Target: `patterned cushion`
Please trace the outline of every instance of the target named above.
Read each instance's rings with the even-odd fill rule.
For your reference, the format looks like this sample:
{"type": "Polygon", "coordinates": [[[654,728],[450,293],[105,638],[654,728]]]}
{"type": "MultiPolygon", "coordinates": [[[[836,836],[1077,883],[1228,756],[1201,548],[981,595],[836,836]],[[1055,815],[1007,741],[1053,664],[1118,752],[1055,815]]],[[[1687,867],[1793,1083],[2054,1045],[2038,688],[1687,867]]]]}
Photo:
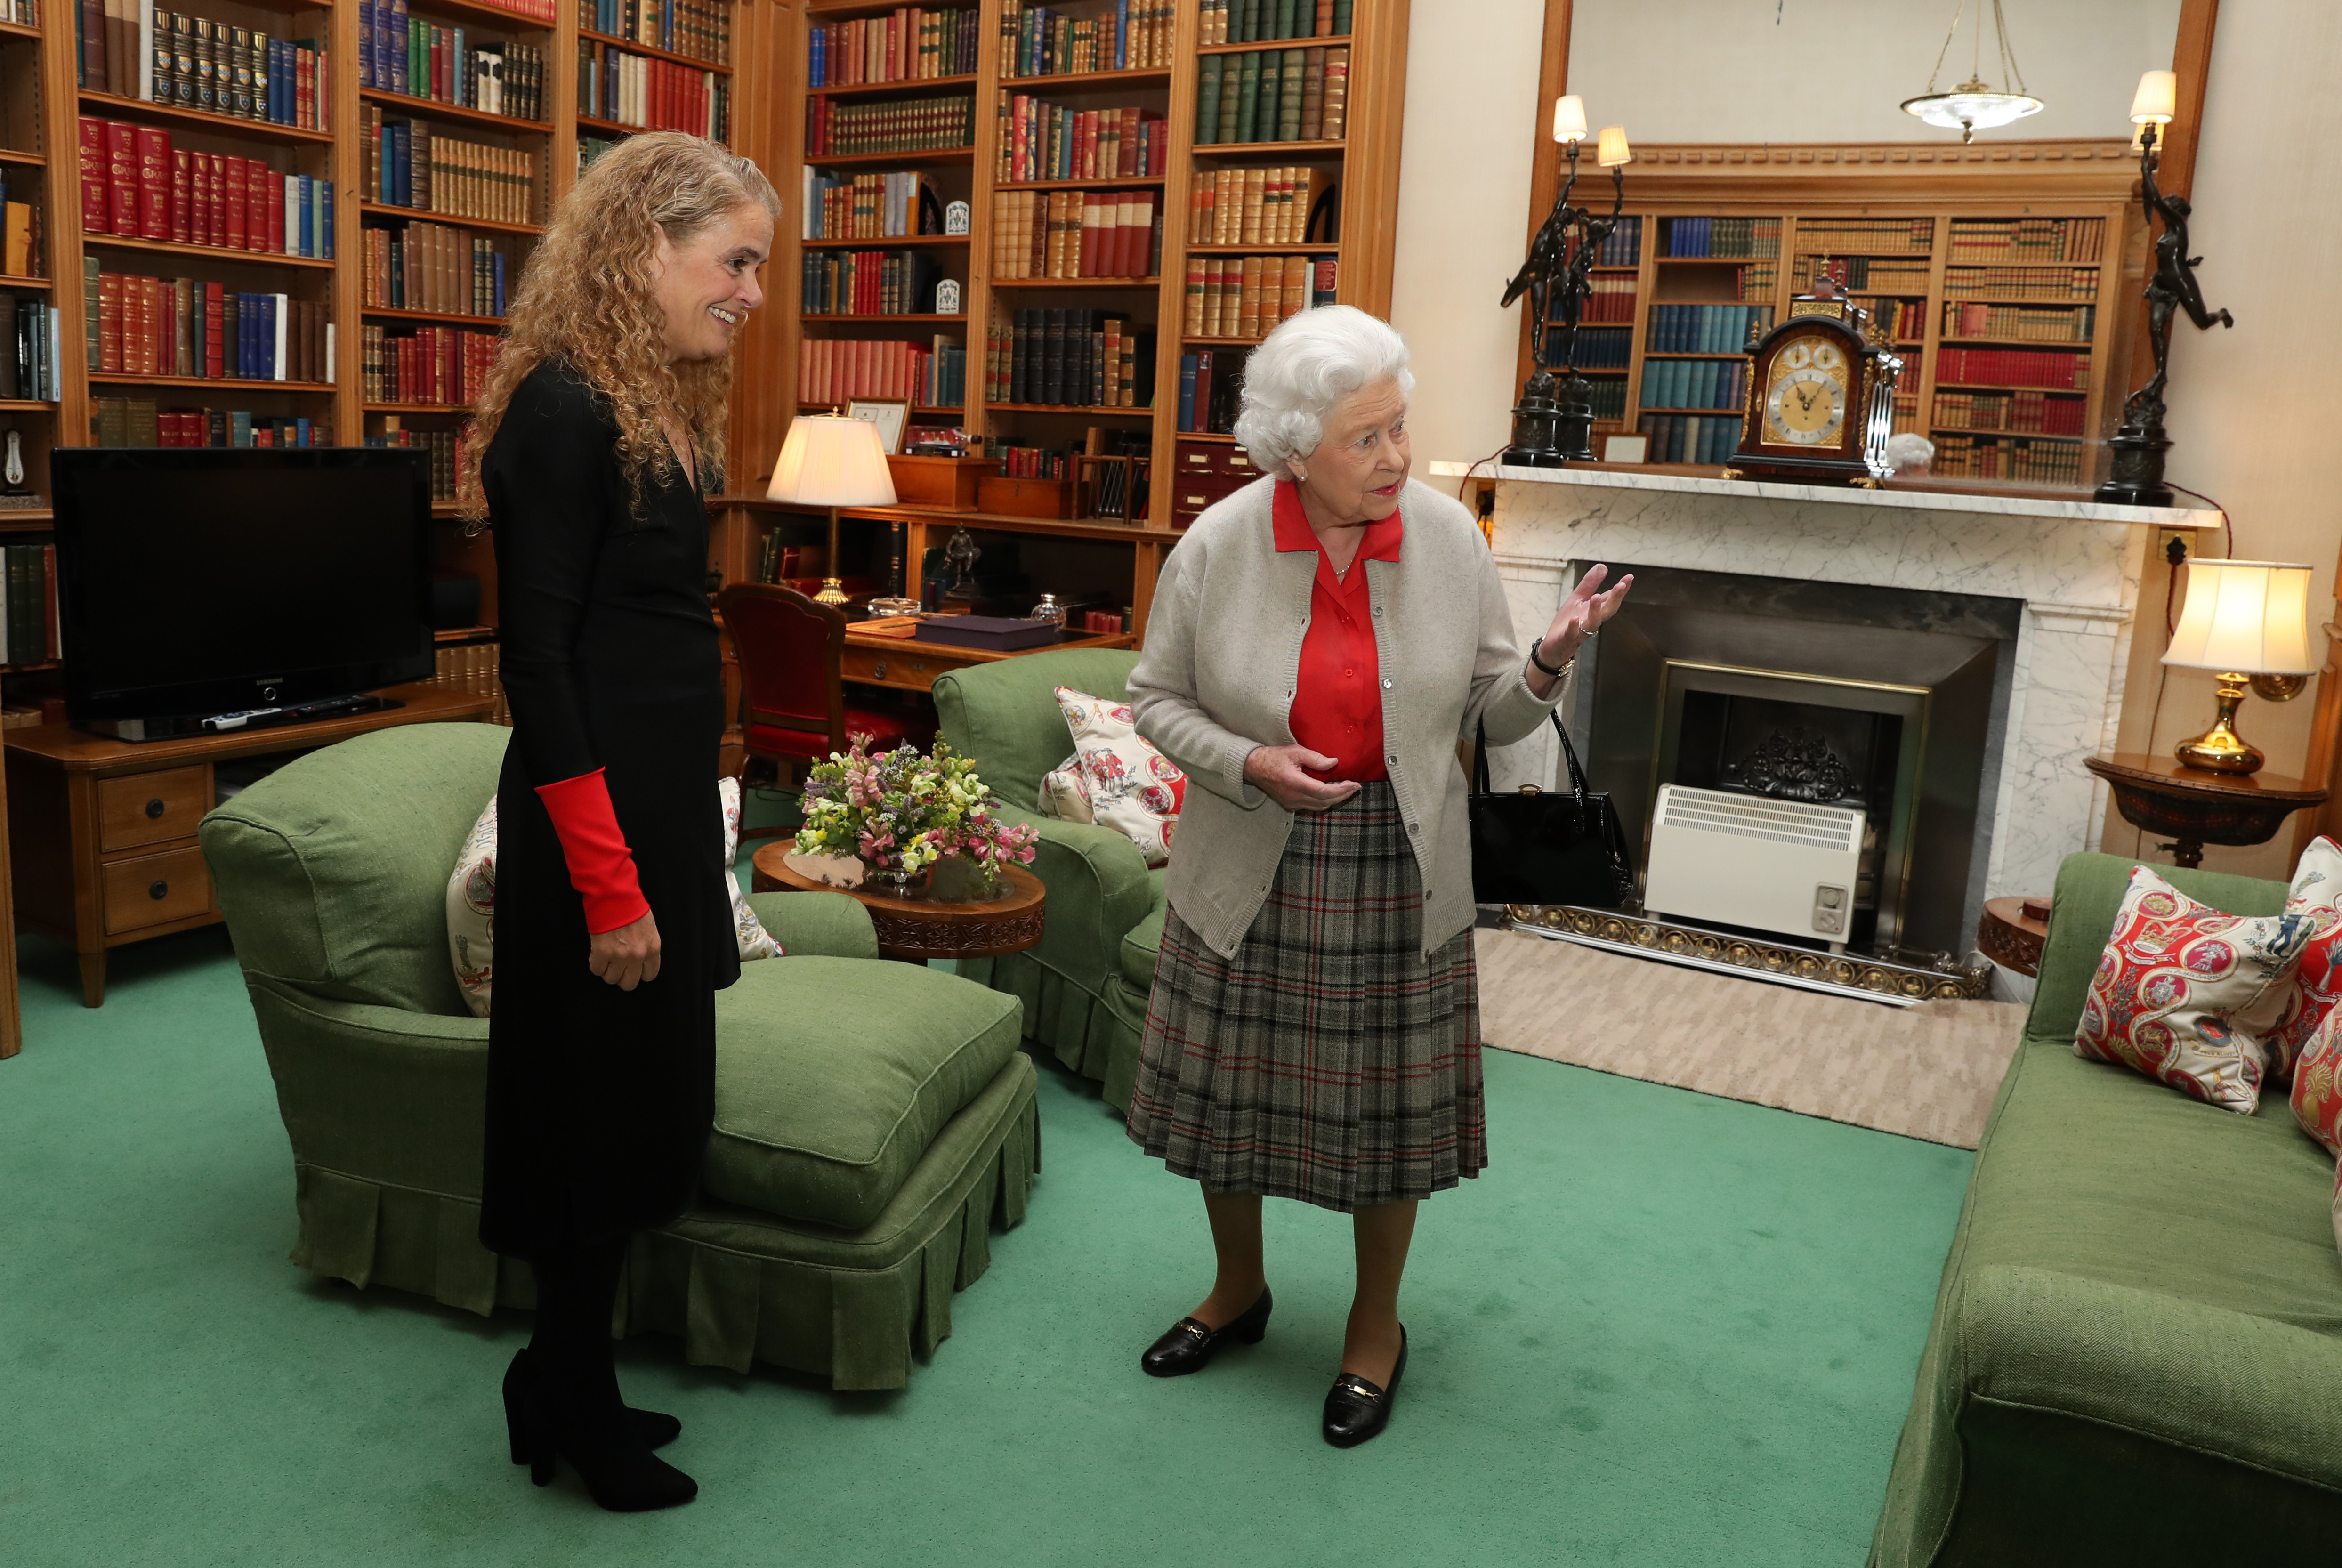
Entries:
{"type": "Polygon", "coordinates": [[[1186,774],[1136,732],[1130,706],[1059,685],[1054,693],[1072,735],[1076,753],[1043,778],[1037,799],[1043,814],[1116,829],[1133,840],[1151,868],[1166,864],[1186,784],[1186,774]]]}
{"type": "MultiPolygon", "coordinates": [[[[487,1017],[492,1008],[494,920],[497,835],[496,800],[492,796],[466,839],[446,884],[446,904],[449,948],[458,985],[473,1015],[487,1017]]],[[[742,807],[738,781],[726,777],[717,782],[725,827],[725,858],[733,904],[739,956],[744,960],[784,955],[781,944],[766,933],[730,871],[736,851],[742,807]]]]}
{"type": "MultiPolygon", "coordinates": [[[[2342,994],[2342,918],[2329,929],[2311,940],[2302,954],[2287,1014],[2267,1035],[2267,1072],[2272,1079],[2287,1075],[2342,994]]],[[[2335,914],[2342,901],[2342,848],[2322,834],[2305,850],[2292,879],[2285,911],[2297,914],[2335,914]]]]}
{"type": "Polygon", "coordinates": [[[2295,1065],[2289,1097],[2290,1108],[2299,1126],[2332,1152],[2342,1155],[2342,1010],[2330,1010],[2309,1039],[2295,1065]]]}
{"type": "Polygon", "coordinates": [[[2289,1004],[2294,970],[2307,942],[2333,928],[2334,913],[2250,918],[2225,914],[2189,900],[2147,866],[2135,867],[2085,1002],[2074,1046],[2077,1055],[2124,1064],[2205,1101],[2249,1115],[2256,1110],[2266,1060],[2261,1037],[2289,1004]]]}

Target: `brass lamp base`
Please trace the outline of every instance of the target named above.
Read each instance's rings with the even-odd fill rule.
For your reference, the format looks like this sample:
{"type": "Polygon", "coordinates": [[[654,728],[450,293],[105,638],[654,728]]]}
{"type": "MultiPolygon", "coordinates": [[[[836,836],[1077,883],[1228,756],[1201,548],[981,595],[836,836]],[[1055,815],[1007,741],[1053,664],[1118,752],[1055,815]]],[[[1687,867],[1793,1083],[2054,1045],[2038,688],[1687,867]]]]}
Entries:
{"type": "Polygon", "coordinates": [[[2251,774],[2265,765],[2265,754],[2241,739],[2234,728],[2237,710],[2246,693],[2247,676],[2240,673],[2222,673],[2217,675],[2217,716],[2212,728],[2202,734],[2178,744],[2174,754],[2185,766],[2230,774],[2251,774]]]}
{"type": "Polygon", "coordinates": [[[840,578],[833,575],[825,577],[821,589],[814,595],[816,603],[836,606],[845,605],[849,601],[840,578]]]}

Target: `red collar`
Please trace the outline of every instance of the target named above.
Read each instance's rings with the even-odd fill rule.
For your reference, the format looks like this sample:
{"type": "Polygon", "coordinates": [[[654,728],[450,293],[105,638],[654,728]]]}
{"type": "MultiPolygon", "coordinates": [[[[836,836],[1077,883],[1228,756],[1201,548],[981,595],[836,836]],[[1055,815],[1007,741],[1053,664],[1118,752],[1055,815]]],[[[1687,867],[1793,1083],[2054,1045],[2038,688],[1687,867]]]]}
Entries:
{"type": "MultiPolygon", "coordinates": [[[[1322,544],[1308,521],[1295,482],[1280,479],[1274,484],[1273,514],[1274,544],[1278,552],[1311,551],[1322,553],[1322,544]]],[[[1353,564],[1368,560],[1398,561],[1403,539],[1402,512],[1395,511],[1389,517],[1368,524],[1353,564]]]]}

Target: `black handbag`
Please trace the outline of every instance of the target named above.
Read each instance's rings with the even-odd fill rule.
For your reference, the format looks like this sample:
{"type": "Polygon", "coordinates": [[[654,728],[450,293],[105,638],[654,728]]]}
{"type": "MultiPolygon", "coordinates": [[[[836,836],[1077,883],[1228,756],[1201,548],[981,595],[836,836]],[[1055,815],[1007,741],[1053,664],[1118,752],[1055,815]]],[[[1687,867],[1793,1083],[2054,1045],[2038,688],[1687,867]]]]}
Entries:
{"type": "Polygon", "coordinates": [[[1490,786],[1484,724],[1477,729],[1468,803],[1475,903],[1486,904],[1572,904],[1595,907],[1620,907],[1634,894],[1634,880],[1625,834],[1608,793],[1591,791],[1557,713],[1550,715],[1566,763],[1571,789],[1566,793],[1526,788],[1511,794],[1495,794],[1490,786]]]}

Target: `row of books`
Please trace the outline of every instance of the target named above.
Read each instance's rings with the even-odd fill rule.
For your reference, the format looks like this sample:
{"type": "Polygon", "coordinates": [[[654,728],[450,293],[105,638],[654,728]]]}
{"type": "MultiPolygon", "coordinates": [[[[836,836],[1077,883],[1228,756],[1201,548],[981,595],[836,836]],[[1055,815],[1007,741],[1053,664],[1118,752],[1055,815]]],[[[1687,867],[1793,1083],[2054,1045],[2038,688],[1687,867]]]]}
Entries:
{"type": "Polygon", "coordinates": [[[730,141],[733,80],[728,74],[636,55],[613,45],[581,38],[578,47],[578,112],[586,116],[650,130],[678,131],[726,144],[730,141]]]}
{"type": "Polygon", "coordinates": [[[957,408],[966,403],[967,352],[963,343],[938,334],[932,341],[919,389],[912,401],[923,406],[957,408]]]}
{"type": "Polygon", "coordinates": [[[365,399],[370,402],[452,406],[469,405],[487,376],[502,340],[498,334],[461,328],[433,326],[395,329],[369,325],[363,328],[363,369],[365,399]]]}
{"type": "Polygon", "coordinates": [[[1955,264],[2096,263],[2102,258],[2105,222],[2099,218],[2024,218],[2003,220],[1953,220],[1947,258],[1955,264]]]}
{"type": "Polygon", "coordinates": [[[367,161],[367,188],[381,204],[457,217],[520,224],[535,222],[538,159],[525,151],[460,140],[435,132],[425,121],[387,121],[377,105],[361,104],[360,114],[367,161]]]}
{"type": "Polygon", "coordinates": [[[1346,45],[1203,55],[1199,61],[1196,145],[1339,140],[1345,136],[1348,51],[1346,45]]]}
{"type": "Polygon", "coordinates": [[[332,424],[328,420],[260,414],[247,409],[160,409],[153,398],[100,397],[93,400],[92,437],[96,445],[114,447],[323,447],[334,445],[332,424]]]}
{"type": "Polygon", "coordinates": [[[826,95],[807,95],[805,146],[808,156],[836,155],[966,148],[972,146],[974,133],[974,98],[973,95],[879,101],[856,100],[840,101],[826,95]]]}
{"type": "Polygon", "coordinates": [[[1825,255],[1858,254],[1867,255],[1928,255],[1932,250],[1934,219],[1926,217],[1868,219],[1824,218],[1800,219],[1796,233],[1796,250],[1800,255],[1825,255]]]}
{"type": "Polygon", "coordinates": [[[55,349],[56,314],[45,298],[22,296],[12,291],[0,291],[0,320],[10,336],[0,349],[0,400],[49,400],[62,396],[60,360],[55,349]]]}
{"type": "Polygon", "coordinates": [[[1005,183],[1156,176],[1167,173],[1169,141],[1166,124],[1159,114],[1136,105],[1098,110],[1073,110],[1030,95],[1001,92],[996,107],[1000,135],[999,180],[1005,183]]]}
{"type": "Polygon", "coordinates": [[[1626,416],[1626,383],[1623,378],[1606,377],[1589,382],[1586,401],[1597,422],[1622,422],[1626,416]]]}
{"type": "Polygon", "coordinates": [[[1639,402],[1646,409],[1738,409],[1741,405],[1746,385],[1747,365],[1746,360],[1653,359],[1646,361],[1639,402]]]}
{"type": "Polygon", "coordinates": [[[817,339],[806,335],[799,344],[798,400],[801,404],[835,404],[857,397],[915,399],[928,384],[928,361],[934,356],[932,348],[900,340],[817,339]]]}
{"type": "Polygon", "coordinates": [[[1116,191],[1020,191],[998,193],[994,201],[993,275],[996,278],[1150,277],[1157,275],[1160,251],[1160,192],[1150,188],[1116,191]]]}
{"type": "Polygon", "coordinates": [[[906,6],[887,15],[814,26],[807,31],[808,82],[814,87],[846,86],[971,75],[976,71],[981,17],[974,7],[945,9],[906,6]]]}
{"type": "Polygon", "coordinates": [[[1638,266],[1640,262],[1642,219],[1638,215],[1620,217],[1596,251],[1595,265],[1601,266],[1638,266]]]}
{"type": "Polygon", "coordinates": [[[83,225],[89,232],[242,251],[328,258],[334,256],[334,195],[332,183],[300,175],[278,174],[260,159],[175,147],[167,131],[83,115],[79,122],[79,161],[83,225]]]}
{"type": "Polygon", "coordinates": [[[1890,434],[1918,431],[1918,399],[1917,394],[1898,392],[1893,395],[1891,413],[1890,434]]]}
{"type": "Polygon", "coordinates": [[[155,8],[150,0],[80,0],[79,86],[186,110],[311,129],[324,129],[330,95],[327,54],[316,38],[281,39],[256,29],[155,8]]]}
{"type": "Polygon", "coordinates": [[[1773,298],[1778,285],[1778,264],[1776,260],[1746,264],[1735,270],[1736,298],[1745,302],[1768,301],[1773,298]]]}
{"type": "Polygon", "coordinates": [[[0,0],[0,21],[36,28],[41,26],[38,0],[0,0]]]}
{"type": "Polygon", "coordinates": [[[1938,355],[1937,378],[1941,383],[2000,387],[2032,386],[2060,390],[2088,390],[2090,381],[2092,355],[2087,353],[2023,350],[1944,348],[1938,355]]]}
{"type": "Polygon", "coordinates": [[[500,317],[505,314],[508,258],[495,238],[445,225],[418,221],[395,226],[368,224],[362,229],[365,263],[363,277],[363,304],[369,307],[500,317]]]}
{"type": "Polygon", "coordinates": [[[1545,338],[1545,364],[1558,370],[1567,359],[1581,370],[1624,370],[1630,365],[1631,328],[1609,326],[1578,329],[1573,347],[1565,327],[1549,326],[1545,338]]]}
{"type": "Polygon", "coordinates": [[[1778,217],[1754,218],[1677,217],[1662,221],[1662,255],[1669,257],[1743,260],[1777,258],[1780,254],[1781,221],[1778,217]]]}
{"type": "Polygon", "coordinates": [[[996,445],[991,450],[1003,462],[1002,476],[1014,478],[1067,479],[1075,476],[1076,453],[1016,445],[996,445]]]}
{"type": "Polygon", "coordinates": [[[1115,0],[1111,9],[1081,18],[1024,0],[1005,0],[1001,15],[1002,75],[1013,77],[1062,75],[1115,70],[1156,68],[1171,65],[1176,11],[1171,0],[1115,0]]]}
{"type": "Polygon", "coordinates": [[[1300,255],[1191,255],[1187,258],[1183,326],[1186,336],[1206,338],[1260,338],[1286,319],[1313,306],[1336,303],[1338,287],[1338,265],[1336,257],[1300,255]]]}
{"type": "Polygon", "coordinates": [[[1947,300],[1944,306],[1943,327],[1945,337],[2013,339],[2030,341],[2088,343],[2095,338],[2095,306],[2040,308],[1963,302],[1947,300]]]}
{"type": "Polygon", "coordinates": [[[1925,305],[1922,300],[1888,296],[1869,296],[1857,299],[1855,304],[1871,313],[1872,321],[1894,342],[1914,342],[1923,338],[1926,331],[1925,305]]]}
{"type": "Polygon", "coordinates": [[[1351,0],[1201,0],[1199,43],[1206,45],[1276,41],[1299,37],[1348,35],[1353,10],[1351,0]]]}
{"type": "Polygon", "coordinates": [[[359,85],[533,121],[545,120],[545,58],[543,49],[499,40],[481,43],[475,28],[442,26],[409,13],[407,0],[359,0],[359,85]]]}
{"type": "MultiPolygon", "coordinates": [[[[1579,318],[1582,323],[1632,323],[1637,315],[1638,282],[1635,276],[1595,275],[1588,277],[1590,291],[1582,303],[1579,318]]],[[[1549,302],[1550,319],[1559,322],[1563,315],[1563,307],[1558,298],[1549,302]]]]}
{"type": "Polygon", "coordinates": [[[2079,436],[2085,434],[2086,399],[2054,395],[2038,391],[2022,390],[2008,392],[1937,392],[1934,410],[1937,427],[2079,436]]]}
{"type": "Polygon", "coordinates": [[[616,146],[623,138],[613,138],[596,135],[581,131],[577,137],[577,172],[581,175],[603,154],[616,146]]]}
{"type": "Polygon", "coordinates": [[[1937,434],[1929,472],[1938,477],[2002,479],[2052,484],[2077,485],[2088,478],[2089,446],[2080,443],[2056,440],[2035,441],[1986,438],[1953,434],[1937,434]]]}
{"type": "Polygon", "coordinates": [[[1746,346],[1752,325],[1760,330],[1770,328],[1773,314],[1769,305],[1659,304],[1651,306],[1645,349],[1646,354],[1695,353],[1736,354],[1746,346]]]}
{"type": "Polygon", "coordinates": [[[1198,349],[1182,353],[1176,429],[1181,433],[1230,433],[1240,407],[1243,373],[1250,350],[1198,349]]]}
{"type": "Polygon", "coordinates": [[[912,236],[918,232],[924,178],[913,170],[837,176],[820,175],[809,165],[804,170],[804,239],[873,239],[912,236]]]}
{"type": "Polygon", "coordinates": [[[801,266],[801,311],[806,315],[882,315],[934,314],[936,285],[943,275],[941,263],[928,252],[841,251],[806,251],[801,266]]]}
{"type": "Polygon", "coordinates": [[[62,656],[57,604],[58,582],[54,544],[27,544],[0,546],[0,654],[9,666],[55,661],[62,656]]]}
{"type": "MultiPolygon", "coordinates": [[[[1224,245],[1277,245],[1306,243],[1317,205],[1334,187],[1337,176],[1330,170],[1294,165],[1279,167],[1226,168],[1196,174],[1191,191],[1188,243],[1224,245]]],[[[1334,243],[1333,223],[1328,219],[1321,243],[1334,243]]]]}
{"type": "Polygon", "coordinates": [[[1126,318],[1091,309],[1050,307],[1020,310],[995,317],[987,341],[987,403],[1081,407],[1146,407],[1151,404],[1154,339],[1126,318]]]}
{"type": "Polygon", "coordinates": [[[334,328],[327,305],[279,294],[236,291],[213,281],[97,272],[94,257],[85,265],[95,274],[85,322],[85,346],[95,348],[88,362],[97,372],[324,385],[333,380],[334,328]],[[95,344],[86,341],[94,325],[95,344]]]}
{"type": "Polygon", "coordinates": [[[1651,463],[1719,464],[1729,462],[1738,446],[1743,422],[1740,414],[1646,414],[1640,422],[1640,431],[1649,439],[1645,460],[1651,463]]]}
{"type": "Polygon", "coordinates": [[[456,499],[463,459],[463,432],[454,428],[419,429],[403,426],[400,414],[381,414],[382,434],[365,436],[363,444],[371,447],[422,450],[428,454],[431,494],[434,502],[452,502],[456,499]]]}
{"type": "Polygon", "coordinates": [[[1905,292],[1923,295],[1928,288],[1930,265],[1927,260],[1882,259],[1858,255],[1822,256],[1801,253],[1793,265],[1792,285],[1798,292],[1805,292],[1824,276],[1855,291],[1905,292]]]}
{"type": "Polygon", "coordinates": [[[1948,299],[1979,296],[2050,301],[2095,301],[2098,298],[2099,271],[2097,267],[1996,266],[1947,267],[1943,292],[1948,299]]]}
{"type": "MultiPolygon", "coordinates": [[[[732,5],[725,0],[578,0],[578,24],[581,29],[721,64],[730,62],[732,5]]],[[[543,20],[552,21],[552,0],[544,0],[543,20]]],[[[496,0],[505,8],[518,9],[512,0],[496,0]]]]}
{"type": "MultiPolygon", "coordinates": [[[[509,726],[512,723],[508,704],[500,682],[500,643],[492,641],[440,645],[435,654],[435,672],[428,684],[446,691],[494,699],[488,722],[509,726]]],[[[437,494],[435,461],[435,497],[437,494]]],[[[453,499],[452,487],[446,498],[453,499]]]]}

